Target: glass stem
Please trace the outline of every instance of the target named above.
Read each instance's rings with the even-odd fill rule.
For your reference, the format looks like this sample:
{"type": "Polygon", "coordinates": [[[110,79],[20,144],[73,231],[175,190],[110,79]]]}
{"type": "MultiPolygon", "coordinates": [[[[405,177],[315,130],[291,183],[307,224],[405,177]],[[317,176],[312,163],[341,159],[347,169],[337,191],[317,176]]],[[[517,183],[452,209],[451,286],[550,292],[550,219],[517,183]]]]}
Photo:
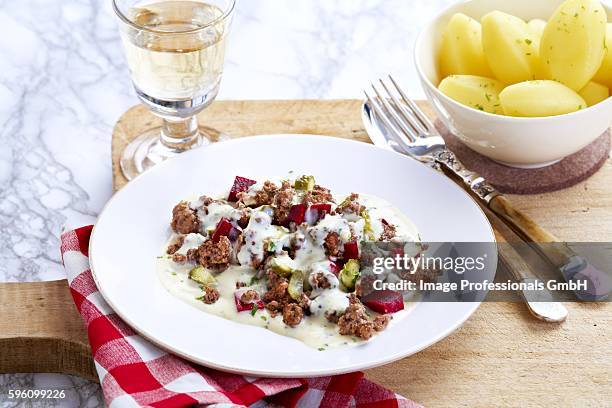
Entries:
{"type": "Polygon", "coordinates": [[[173,119],[164,118],[161,133],[161,141],[164,146],[171,149],[181,151],[187,150],[200,143],[201,138],[196,117],[195,115],[190,117],[173,119]]]}

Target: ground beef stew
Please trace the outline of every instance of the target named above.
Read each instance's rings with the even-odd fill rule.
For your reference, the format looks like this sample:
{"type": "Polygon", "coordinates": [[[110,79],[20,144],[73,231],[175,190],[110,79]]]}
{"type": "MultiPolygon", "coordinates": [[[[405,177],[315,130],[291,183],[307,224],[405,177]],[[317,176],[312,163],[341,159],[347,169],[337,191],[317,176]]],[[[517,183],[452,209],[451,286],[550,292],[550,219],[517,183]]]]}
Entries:
{"type": "Polygon", "coordinates": [[[361,270],[360,257],[363,243],[369,241],[414,241],[418,235],[409,220],[383,199],[353,192],[345,196],[335,196],[329,189],[317,184],[313,176],[304,176],[277,182],[267,180],[260,182],[237,176],[229,193],[222,198],[201,197],[178,202],[172,211],[170,225],[172,233],[162,255],[158,257],[158,274],[170,292],[208,312],[242,323],[254,324],[301,340],[319,349],[363,342],[386,328],[395,316],[406,312],[404,302],[390,304],[386,314],[376,313],[363,304],[359,290],[361,270]]]}

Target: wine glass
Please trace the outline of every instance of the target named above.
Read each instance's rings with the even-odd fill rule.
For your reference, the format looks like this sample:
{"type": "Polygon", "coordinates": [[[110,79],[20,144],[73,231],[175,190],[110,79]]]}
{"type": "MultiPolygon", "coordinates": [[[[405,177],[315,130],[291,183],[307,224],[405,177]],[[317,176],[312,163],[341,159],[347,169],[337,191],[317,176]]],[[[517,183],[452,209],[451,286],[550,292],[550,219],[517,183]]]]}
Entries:
{"type": "Polygon", "coordinates": [[[205,145],[218,140],[219,132],[198,125],[196,114],[212,103],[218,93],[223,67],[226,44],[236,0],[113,0],[113,8],[120,21],[120,34],[135,90],[142,103],[163,121],[163,125],[149,130],[140,135],[125,148],[120,159],[121,168],[126,178],[130,180],[153,166],[186,150],[205,145]]]}

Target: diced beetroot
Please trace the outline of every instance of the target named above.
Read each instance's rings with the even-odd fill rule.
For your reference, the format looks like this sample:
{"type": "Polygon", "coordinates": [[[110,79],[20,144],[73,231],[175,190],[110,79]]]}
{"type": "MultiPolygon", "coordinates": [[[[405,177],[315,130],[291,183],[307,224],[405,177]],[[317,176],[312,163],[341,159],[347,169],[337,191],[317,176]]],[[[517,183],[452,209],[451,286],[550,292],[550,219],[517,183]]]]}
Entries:
{"type": "Polygon", "coordinates": [[[331,261],[330,259],[330,268],[331,272],[335,274],[337,276],[339,273],[341,269],[341,265],[336,261],[331,261]]]}
{"type": "Polygon", "coordinates": [[[319,218],[323,218],[323,215],[328,214],[331,212],[331,204],[319,203],[321,204],[314,204],[309,207],[313,210],[317,210],[319,213],[319,218]]]}
{"type": "Polygon", "coordinates": [[[243,192],[247,190],[252,185],[256,184],[256,181],[240,176],[236,176],[228,197],[228,201],[233,202],[237,202],[237,195],[239,192],[243,192]]]}
{"type": "Polygon", "coordinates": [[[238,312],[248,311],[252,311],[253,309],[253,305],[257,306],[257,310],[263,309],[264,305],[263,300],[259,299],[253,303],[242,303],[240,299],[245,290],[239,290],[235,292],[234,293],[234,298],[236,306],[238,312]]]}
{"type": "Polygon", "coordinates": [[[309,207],[306,212],[305,219],[309,224],[313,225],[321,219],[325,217],[325,213],[326,214],[331,212],[331,204],[320,203],[318,204],[314,204],[309,207]]]}
{"type": "Polygon", "coordinates": [[[350,259],[359,259],[359,249],[357,241],[352,241],[344,244],[344,248],[343,259],[346,261],[350,259]]]}
{"type": "Polygon", "coordinates": [[[374,290],[361,298],[361,302],[366,306],[375,312],[384,314],[393,313],[404,309],[404,304],[402,295],[400,292],[384,289],[386,290],[374,290]]]}
{"type": "Polygon", "coordinates": [[[307,206],[304,204],[298,204],[292,206],[287,217],[287,223],[291,222],[295,222],[298,225],[304,222],[307,206]]]}
{"type": "Polygon", "coordinates": [[[235,241],[238,236],[240,232],[237,228],[233,226],[230,220],[226,218],[221,218],[216,227],[213,233],[211,238],[215,244],[218,242],[221,236],[227,236],[231,241],[235,241]]]}
{"type": "Polygon", "coordinates": [[[393,256],[394,257],[398,256],[403,257],[404,255],[404,248],[402,247],[396,247],[391,249],[391,252],[393,256]]]}

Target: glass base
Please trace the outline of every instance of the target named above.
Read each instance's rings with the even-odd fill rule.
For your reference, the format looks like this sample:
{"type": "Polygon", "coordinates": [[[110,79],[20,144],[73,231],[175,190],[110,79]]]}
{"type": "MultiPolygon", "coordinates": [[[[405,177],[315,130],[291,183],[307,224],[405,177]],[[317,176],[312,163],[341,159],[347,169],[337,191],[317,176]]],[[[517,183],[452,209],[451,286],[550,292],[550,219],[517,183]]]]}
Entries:
{"type": "Polygon", "coordinates": [[[160,137],[161,135],[162,127],[153,128],[142,134],[128,144],[122,153],[120,161],[120,167],[126,179],[130,180],[154,166],[187,150],[205,146],[212,143],[230,139],[215,129],[199,126],[199,137],[194,140],[185,149],[184,144],[181,149],[171,148],[163,144],[160,137]]]}

